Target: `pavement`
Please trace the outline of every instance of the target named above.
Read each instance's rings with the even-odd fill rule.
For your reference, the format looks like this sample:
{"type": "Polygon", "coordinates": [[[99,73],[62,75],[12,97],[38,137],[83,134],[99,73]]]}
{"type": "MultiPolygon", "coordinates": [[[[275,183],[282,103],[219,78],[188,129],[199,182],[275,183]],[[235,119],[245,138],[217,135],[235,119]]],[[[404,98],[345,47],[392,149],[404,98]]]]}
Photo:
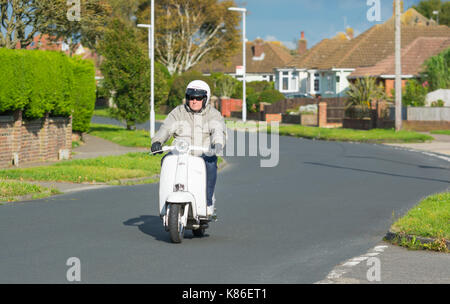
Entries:
{"type": "Polygon", "coordinates": [[[380,242],[379,244],[364,254],[345,261],[333,268],[324,280],[317,282],[317,284],[424,284],[450,284],[450,254],[428,251],[413,251],[384,242],[380,242]]]}
{"type": "Polygon", "coordinates": [[[104,139],[94,136],[87,134],[83,135],[84,144],[83,145],[73,149],[74,154],[71,159],[83,159],[94,158],[102,156],[114,156],[121,155],[133,152],[149,152],[149,148],[141,148],[125,147],[104,139]]]}
{"type": "Polygon", "coordinates": [[[404,143],[386,144],[384,145],[392,146],[400,148],[412,150],[429,153],[433,153],[437,155],[446,156],[450,157],[450,135],[431,134],[427,132],[420,132],[424,134],[431,136],[435,138],[435,140],[431,142],[421,143],[404,143]]]}

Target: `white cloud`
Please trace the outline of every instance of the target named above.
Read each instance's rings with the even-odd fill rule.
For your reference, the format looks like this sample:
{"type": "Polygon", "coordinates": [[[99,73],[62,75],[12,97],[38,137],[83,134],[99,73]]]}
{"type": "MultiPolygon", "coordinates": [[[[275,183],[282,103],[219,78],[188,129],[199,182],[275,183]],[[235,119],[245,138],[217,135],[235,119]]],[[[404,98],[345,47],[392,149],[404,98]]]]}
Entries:
{"type": "MultiPolygon", "coordinates": [[[[282,44],[288,48],[293,50],[297,49],[297,44],[292,41],[281,41],[282,44]]],[[[281,40],[277,39],[278,38],[272,35],[267,35],[266,37],[265,35],[264,41],[279,41],[281,40]]]]}
{"type": "Polygon", "coordinates": [[[297,45],[292,41],[283,41],[282,44],[286,46],[288,48],[292,50],[293,50],[297,49],[297,45]]]}
{"type": "Polygon", "coordinates": [[[278,41],[278,40],[275,36],[271,35],[267,35],[264,39],[266,41],[278,41]]]}

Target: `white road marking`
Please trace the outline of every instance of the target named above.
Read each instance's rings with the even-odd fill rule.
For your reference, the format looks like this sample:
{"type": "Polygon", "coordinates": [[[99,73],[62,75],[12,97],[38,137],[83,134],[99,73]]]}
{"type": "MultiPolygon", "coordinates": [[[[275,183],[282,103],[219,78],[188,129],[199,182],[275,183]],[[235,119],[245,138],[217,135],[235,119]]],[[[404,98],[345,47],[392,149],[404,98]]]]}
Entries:
{"type": "Polygon", "coordinates": [[[351,261],[347,262],[344,264],[342,265],[348,267],[352,267],[357,265],[361,262],[359,261],[356,262],[351,261]]]}
{"type": "Polygon", "coordinates": [[[384,252],[384,249],[388,248],[388,246],[384,246],[385,245],[381,246],[376,246],[374,249],[375,251],[380,252],[384,252]]]}

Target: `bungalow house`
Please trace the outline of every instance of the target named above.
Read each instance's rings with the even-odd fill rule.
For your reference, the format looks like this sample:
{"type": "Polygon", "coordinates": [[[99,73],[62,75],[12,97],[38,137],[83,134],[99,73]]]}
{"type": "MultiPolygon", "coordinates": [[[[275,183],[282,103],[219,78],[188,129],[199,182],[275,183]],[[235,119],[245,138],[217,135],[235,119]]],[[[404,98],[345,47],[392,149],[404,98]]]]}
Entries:
{"type": "MultiPolygon", "coordinates": [[[[342,34],[330,39],[324,39],[312,48],[301,53],[299,45],[299,54],[290,62],[286,66],[275,69],[275,86],[281,93],[298,93],[314,95],[323,94],[328,91],[342,90],[339,86],[336,89],[336,79],[339,84],[341,80],[345,82],[345,77],[352,72],[345,69],[332,69],[331,71],[320,69],[320,66],[334,54],[339,48],[344,46],[352,37],[342,34]]],[[[306,42],[302,31],[302,39],[299,41],[306,46],[306,42]]]]}
{"type": "MultiPolygon", "coordinates": [[[[277,88],[283,93],[307,93],[324,97],[343,97],[349,86],[349,76],[359,68],[375,66],[381,61],[394,54],[395,48],[395,28],[394,19],[392,18],[383,24],[376,25],[352,40],[351,35],[342,33],[331,39],[325,39],[302,55],[295,57],[289,64],[275,68],[277,88]]],[[[420,37],[450,37],[450,28],[444,25],[439,26],[433,21],[426,18],[413,9],[409,10],[402,14],[402,45],[407,46],[420,37]]]]}
{"type": "MultiPolygon", "coordinates": [[[[272,41],[268,42],[261,39],[256,39],[255,41],[246,43],[246,81],[274,81],[274,67],[279,66],[283,66],[293,59],[289,50],[280,43],[272,41]]],[[[202,61],[192,69],[197,70],[208,76],[214,73],[219,72],[230,75],[239,80],[243,80],[243,76],[239,73],[239,70],[242,65],[242,47],[240,47],[233,56],[229,59],[228,63],[225,64],[217,60],[210,62],[202,61]]]]}
{"type": "MultiPolygon", "coordinates": [[[[438,54],[448,48],[450,48],[450,36],[446,37],[421,37],[417,38],[408,45],[402,48],[402,73],[403,83],[405,83],[407,79],[417,78],[422,70],[424,62],[429,58],[438,54]]],[[[385,89],[386,94],[390,97],[395,83],[395,55],[393,54],[373,66],[357,68],[348,78],[352,81],[357,78],[370,77],[376,78],[378,83],[382,83],[385,89]]]]}

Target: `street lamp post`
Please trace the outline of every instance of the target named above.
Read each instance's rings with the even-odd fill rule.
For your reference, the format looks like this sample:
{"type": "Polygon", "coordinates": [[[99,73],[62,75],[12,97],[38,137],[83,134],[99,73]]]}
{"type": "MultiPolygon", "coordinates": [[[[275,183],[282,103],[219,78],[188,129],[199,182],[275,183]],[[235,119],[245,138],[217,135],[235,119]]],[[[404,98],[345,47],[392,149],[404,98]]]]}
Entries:
{"type": "Polygon", "coordinates": [[[247,117],[246,100],[246,14],[247,10],[245,8],[231,7],[227,10],[241,12],[243,15],[243,67],[243,97],[242,114],[242,118],[243,122],[246,122],[247,117]]]}
{"type": "Polygon", "coordinates": [[[155,122],[154,99],[154,25],[154,0],[151,0],[151,24],[138,24],[137,26],[141,28],[148,28],[148,44],[149,48],[150,68],[151,68],[150,73],[150,85],[151,89],[150,100],[150,138],[153,138],[155,134],[155,122]]]}
{"type": "Polygon", "coordinates": [[[436,20],[438,26],[439,24],[439,12],[440,11],[436,10],[432,12],[434,13],[432,14],[436,15],[436,20]]]}

